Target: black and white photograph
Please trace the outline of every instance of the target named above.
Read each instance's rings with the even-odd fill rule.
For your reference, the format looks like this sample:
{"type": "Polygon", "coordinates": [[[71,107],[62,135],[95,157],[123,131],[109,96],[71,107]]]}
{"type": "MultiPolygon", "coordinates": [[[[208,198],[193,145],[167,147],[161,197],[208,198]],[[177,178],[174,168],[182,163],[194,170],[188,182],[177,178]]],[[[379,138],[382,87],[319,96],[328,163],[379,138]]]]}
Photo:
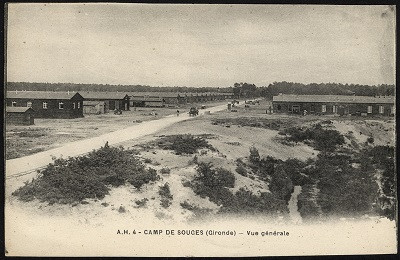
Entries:
{"type": "Polygon", "coordinates": [[[191,257],[300,256],[397,254],[398,213],[396,155],[396,7],[390,5],[191,4],[122,3],[5,3],[4,32],[5,67],[4,96],[4,201],[5,256],[63,256],[191,257]]]}

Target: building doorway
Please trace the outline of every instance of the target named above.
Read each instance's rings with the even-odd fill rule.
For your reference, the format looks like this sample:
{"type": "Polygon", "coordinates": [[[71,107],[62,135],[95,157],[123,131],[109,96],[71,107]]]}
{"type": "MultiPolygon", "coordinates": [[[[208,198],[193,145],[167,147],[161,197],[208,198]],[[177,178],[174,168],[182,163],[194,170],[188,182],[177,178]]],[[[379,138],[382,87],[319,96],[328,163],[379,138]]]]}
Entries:
{"type": "Polygon", "coordinates": [[[299,114],[300,112],[300,106],[298,105],[293,105],[292,108],[292,113],[294,113],[299,114]]]}

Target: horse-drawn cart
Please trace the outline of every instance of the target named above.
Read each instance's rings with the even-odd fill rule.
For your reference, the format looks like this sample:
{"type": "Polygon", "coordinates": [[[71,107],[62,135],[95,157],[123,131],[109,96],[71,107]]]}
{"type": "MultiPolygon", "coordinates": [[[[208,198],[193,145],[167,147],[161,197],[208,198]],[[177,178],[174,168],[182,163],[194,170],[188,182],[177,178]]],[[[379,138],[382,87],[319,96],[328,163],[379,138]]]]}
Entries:
{"type": "Polygon", "coordinates": [[[199,114],[199,110],[195,107],[191,107],[189,111],[189,116],[197,116],[199,114]]]}

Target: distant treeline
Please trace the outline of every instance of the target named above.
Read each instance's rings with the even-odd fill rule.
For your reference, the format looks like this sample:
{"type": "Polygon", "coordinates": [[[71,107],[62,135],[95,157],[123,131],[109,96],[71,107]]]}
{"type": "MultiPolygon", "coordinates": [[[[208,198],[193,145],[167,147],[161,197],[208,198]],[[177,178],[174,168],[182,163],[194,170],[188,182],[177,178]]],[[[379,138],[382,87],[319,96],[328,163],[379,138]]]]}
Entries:
{"type": "Polygon", "coordinates": [[[287,94],[312,95],[345,95],[368,96],[384,96],[395,95],[395,85],[390,85],[384,84],[375,86],[375,85],[344,84],[338,83],[318,83],[304,84],[298,83],[288,82],[282,81],[284,82],[275,82],[271,84],[267,87],[261,87],[259,95],[269,98],[276,95],[280,93],[287,94]]]}
{"type": "Polygon", "coordinates": [[[86,84],[64,83],[41,83],[19,82],[7,82],[7,90],[10,91],[18,90],[35,91],[88,91],[111,92],[177,92],[200,92],[198,93],[207,92],[232,92],[232,87],[219,88],[205,87],[200,88],[188,87],[154,87],[146,85],[120,85],[98,84],[86,84]]]}
{"type": "Polygon", "coordinates": [[[270,99],[274,96],[279,95],[279,93],[286,94],[309,95],[346,95],[369,96],[376,96],[380,95],[382,96],[395,95],[395,86],[393,85],[382,84],[377,86],[353,84],[329,83],[316,83],[306,84],[282,81],[284,82],[275,82],[267,86],[257,87],[256,85],[248,83],[235,83],[233,89],[236,96],[245,97],[257,97],[261,96],[270,99]]]}
{"type": "Polygon", "coordinates": [[[120,85],[98,84],[85,84],[63,83],[40,83],[18,82],[7,82],[7,90],[25,90],[48,91],[93,91],[112,92],[116,91],[123,92],[196,92],[200,93],[205,92],[233,92],[236,97],[243,97],[247,98],[258,97],[265,97],[269,99],[280,93],[285,94],[312,95],[346,95],[369,96],[382,96],[395,95],[395,86],[386,84],[376,85],[345,84],[337,83],[316,83],[306,84],[282,81],[284,82],[274,82],[266,86],[258,87],[254,84],[248,83],[234,83],[233,87],[223,87],[219,88],[207,87],[198,88],[190,87],[154,87],[146,85],[120,85]]]}

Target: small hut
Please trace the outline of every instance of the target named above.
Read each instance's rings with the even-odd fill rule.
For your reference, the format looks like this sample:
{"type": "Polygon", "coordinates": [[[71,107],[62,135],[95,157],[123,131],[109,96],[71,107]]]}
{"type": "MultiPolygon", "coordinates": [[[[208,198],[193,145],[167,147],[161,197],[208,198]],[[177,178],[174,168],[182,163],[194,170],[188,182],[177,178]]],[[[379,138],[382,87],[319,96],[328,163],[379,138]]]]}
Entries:
{"type": "Polygon", "coordinates": [[[6,123],[8,124],[23,125],[33,125],[34,123],[34,111],[32,108],[28,107],[13,107],[7,106],[6,109],[6,123]]]}

